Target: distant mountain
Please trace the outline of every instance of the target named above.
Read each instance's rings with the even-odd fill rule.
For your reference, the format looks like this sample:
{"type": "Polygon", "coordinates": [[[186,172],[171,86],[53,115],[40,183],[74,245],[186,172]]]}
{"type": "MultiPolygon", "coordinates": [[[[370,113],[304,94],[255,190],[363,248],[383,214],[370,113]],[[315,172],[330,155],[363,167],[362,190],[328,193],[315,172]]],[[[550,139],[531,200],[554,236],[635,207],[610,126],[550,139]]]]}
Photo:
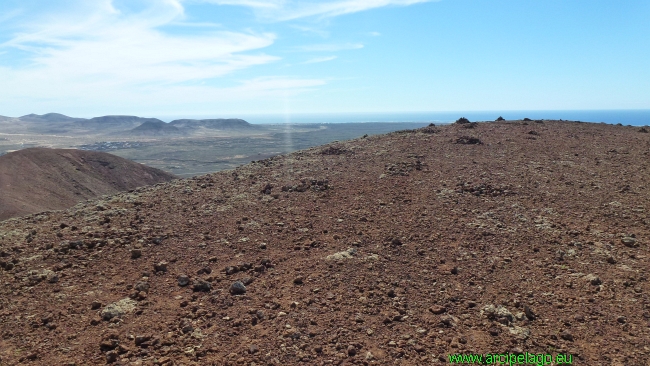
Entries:
{"type": "Polygon", "coordinates": [[[162,121],[147,121],[139,126],[131,130],[131,133],[138,135],[175,135],[182,134],[182,131],[178,128],[162,121]]]}
{"type": "Polygon", "coordinates": [[[22,121],[31,122],[68,122],[83,121],[86,119],[80,118],[75,118],[67,116],[62,114],[56,113],[48,113],[43,115],[31,114],[17,118],[22,121]]]}
{"type": "Polygon", "coordinates": [[[72,206],[80,201],[103,195],[168,181],[175,179],[174,175],[119,157],[107,153],[69,149],[28,148],[0,156],[0,220],[42,211],[64,209],[72,206]]]}
{"type": "Polygon", "coordinates": [[[110,115],[91,118],[76,118],[57,113],[49,113],[41,115],[30,114],[16,118],[0,116],[0,123],[3,123],[3,131],[16,133],[53,134],[85,134],[97,134],[109,136],[120,136],[126,134],[130,134],[158,136],[200,133],[201,130],[231,131],[232,132],[258,130],[263,128],[261,126],[253,125],[242,119],[181,119],[175,120],[170,123],[166,123],[156,118],[146,118],[128,115],[110,115]]]}
{"type": "Polygon", "coordinates": [[[175,120],[169,123],[171,125],[183,129],[190,129],[203,128],[223,130],[235,130],[254,129],[259,127],[252,125],[246,121],[241,119],[204,119],[200,120],[192,119],[178,119],[180,120],[175,120]]]}
{"type": "Polygon", "coordinates": [[[110,116],[95,117],[91,119],[84,121],[80,125],[87,128],[100,129],[109,129],[116,130],[114,129],[129,130],[135,128],[146,122],[165,123],[160,120],[155,118],[144,118],[135,116],[117,115],[108,115],[110,116]]]}

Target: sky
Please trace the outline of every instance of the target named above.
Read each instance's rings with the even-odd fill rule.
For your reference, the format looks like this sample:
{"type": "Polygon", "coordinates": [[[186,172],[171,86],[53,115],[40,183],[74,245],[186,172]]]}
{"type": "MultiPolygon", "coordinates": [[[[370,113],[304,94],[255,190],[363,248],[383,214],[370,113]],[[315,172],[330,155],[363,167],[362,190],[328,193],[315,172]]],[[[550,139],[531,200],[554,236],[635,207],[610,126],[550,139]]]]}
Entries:
{"type": "Polygon", "coordinates": [[[367,113],[441,111],[641,109],[650,108],[650,0],[437,0],[87,0],[0,0],[0,115],[11,116],[56,112],[79,117],[119,114],[147,116],[223,116],[262,113],[367,113]]]}

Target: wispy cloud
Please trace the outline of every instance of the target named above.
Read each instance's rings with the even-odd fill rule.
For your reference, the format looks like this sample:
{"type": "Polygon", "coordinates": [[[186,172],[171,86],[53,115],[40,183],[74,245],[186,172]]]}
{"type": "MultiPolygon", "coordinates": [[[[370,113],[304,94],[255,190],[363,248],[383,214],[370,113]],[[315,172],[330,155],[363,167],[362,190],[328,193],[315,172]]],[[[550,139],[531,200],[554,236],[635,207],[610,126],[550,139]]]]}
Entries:
{"type": "Polygon", "coordinates": [[[221,5],[231,5],[242,6],[260,9],[280,9],[284,5],[285,1],[283,0],[198,0],[201,1],[221,5]]]}
{"type": "Polygon", "coordinates": [[[334,1],[312,0],[269,0],[265,1],[261,0],[201,0],[208,2],[225,5],[234,5],[250,7],[256,10],[260,16],[277,21],[284,21],[302,18],[313,17],[320,17],[324,18],[337,16],[364,11],[376,8],[391,6],[406,6],[418,3],[428,2],[433,0],[338,0],[334,1]]]}
{"type": "MultiPolygon", "coordinates": [[[[284,21],[308,17],[331,17],[386,6],[403,6],[428,0],[339,0],[335,1],[295,0],[131,0],[124,2],[109,0],[67,0],[56,4],[37,0],[21,0],[14,9],[3,9],[0,15],[0,99],[10,105],[18,101],[25,105],[30,102],[53,106],[52,110],[57,110],[56,105],[69,105],[73,100],[86,105],[131,104],[162,105],[166,103],[192,103],[196,101],[244,99],[250,100],[256,96],[287,95],[304,92],[326,84],[327,80],[295,77],[266,77],[235,81],[225,78],[239,71],[277,62],[281,59],[270,51],[278,36],[274,32],[256,31],[230,31],[223,25],[204,19],[196,23],[185,12],[190,3],[203,2],[221,6],[241,6],[253,9],[259,20],[284,21]],[[170,27],[184,27],[183,32],[169,32],[170,27]]],[[[294,46],[295,51],[310,52],[332,52],[364,48],[362,43],[333,43],[294,46]]],[[[316,28],[289,22],[293,26],[328,37],[329,33],[321,26],[316,28]]],[[[336,55],[313,58],[303,63],[312,64],[334,60],[336,55]]]]}
{"type": "MultiPolygon", "coordinates": [[[[150,95],[155,88],[166,88],[166,93],[179,94],[185,90],[182,85],[189,82],[219,78],[239,70],[276,61],[280,58],[260,51],[273,44],[276,36],[270,33],[216,31],[212,29],[199,30],[191,35],[170,35],[156,28],[183,20],[183,8],[175,0],[160,0],[138,13],[129,13],[112,7],[110,2],[99,2],[93,7],[83,5],[61,16],[45,21],[26,22],[14,36],[0,45],[0,52],[20,50],[27,54],[19,65],[0,67],[0,77],[3,81],[0,96],[4,100],[25,98],[38,99],[86,99],[91,95],[97,98],[109,97],[121,101],[119,96],[138,92],[150,95]]],[[[302,87],[299,81],[285,82],[273,81],[242,84],[242,88],[261,90],[265,87],[280,88],[302,87]]],[[[307,85],[317,85],[311,79],[307,85]]]]}
{"type": "Polygon", "coordinates": [[[337,58],[337,56],[329,56],[325,57],[321,57],[313,58],[304,62],[304,64],[309,64],[325,62],[333,60],[337,58]]]}
{"type": "Polygon", "coordinates": [[[293,28],[301,31],[307,33],[315,34],[323,38],[327,38],[330,36],[330,32],[325,30],[313,27],[304,26],[302,25],[292,24],[291,27],[293,28]]]}
{"type": "Polygon", "coordinates": [[[337,44],[334,43],[330,44],[317,44],[302,46],[298,48],[302,51],[323,52],[332,52],[345,50],[360,49],[364,47],[364,45],[360,43],[349,43],[337,44]]]}

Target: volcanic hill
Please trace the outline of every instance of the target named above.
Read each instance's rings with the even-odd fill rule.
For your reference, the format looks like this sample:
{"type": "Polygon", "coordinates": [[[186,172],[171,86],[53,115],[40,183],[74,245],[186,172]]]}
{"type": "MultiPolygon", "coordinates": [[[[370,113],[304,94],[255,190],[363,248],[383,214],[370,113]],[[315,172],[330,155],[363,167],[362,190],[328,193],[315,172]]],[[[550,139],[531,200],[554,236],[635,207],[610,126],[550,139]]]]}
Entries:
{"type": "Polygon", "coordinates": [[[171,174],[106,153],[67,149],[28,148],[0,156],[0,220],[48,210],[57,210],[69,208],[83,200],[171,180],[176,178],[171,174]]]}
{"type": "Polygon", "coordinates": [[[168,125],[183,129],[195,129],[202,128],[224,130],[244,130],[259,129],[263,127],[253,125],[242,119],[204,119],[200,120],[192,119],[179,119],[170,122],[168,125]]]}
{"type": "Polygon", "coordinates": [[[650,252],[649,135],[631,127],[543,120],[461,124],[404,131],[331,144],[258,161],[233,170],[138,189],[78,205],[66,211],[35,214],[0,224],[0,365],[422,365],[445,364],[450,353],[564,354],[576,365],[650,365],[650,252]]]}
{"type": "Polygon", "coordinates": [[[132,134],[141,135],[177,135],[182,133],[182,131],[176,127],[172,125],[166,123],[162,121],[148,121],[130,131],[132,134]]]}

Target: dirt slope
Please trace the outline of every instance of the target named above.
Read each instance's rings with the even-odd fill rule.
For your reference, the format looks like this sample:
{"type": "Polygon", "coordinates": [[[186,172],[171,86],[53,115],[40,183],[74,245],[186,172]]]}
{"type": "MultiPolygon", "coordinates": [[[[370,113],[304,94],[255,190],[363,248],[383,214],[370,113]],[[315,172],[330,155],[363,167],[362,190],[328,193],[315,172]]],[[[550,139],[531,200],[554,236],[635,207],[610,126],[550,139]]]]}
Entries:
{"type": "Polygon", "coordinates": [[[649,160],[650,135],[629,127],[552,121],[522,123],[522,121],[430,127],[328,145],[260,161],[233,170],[146,188],[81,205],[67,211],[36,215],[0,223],[0,364],[7,365],[99,365],[108,363],[126,365],[443,365],[448,353],[560,353],[572,355],[573,365],[650,365],[650,285],[648,281],[650,229],[649,160]]]}
{"type": "Polygon", "coordinates": [[[0,156],[0,220],[43,211],[70,208],[80,201],[104,195],[171,180],[174,176],[165,172],[152,168],[106,153],[67,149],[30,148],[0,156]]]}

